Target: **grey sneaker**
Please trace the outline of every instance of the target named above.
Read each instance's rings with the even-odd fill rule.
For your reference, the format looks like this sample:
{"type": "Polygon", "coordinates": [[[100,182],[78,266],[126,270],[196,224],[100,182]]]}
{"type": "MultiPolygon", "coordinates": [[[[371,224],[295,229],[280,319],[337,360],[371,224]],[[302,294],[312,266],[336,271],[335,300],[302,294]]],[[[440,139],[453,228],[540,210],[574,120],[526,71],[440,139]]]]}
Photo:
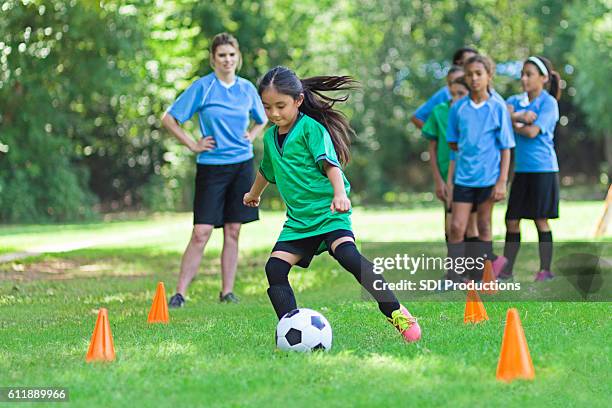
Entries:
{"type": "Polygon", "coordinates": [[[169,301],[168,306],[171,308],[178,308],[183,307],[185,303],[185,299],[184,298],[180,293],[177,293],[171,297],[169,301]]]}
{"type": "Polygon", "coordinates": [[[233,292],[230,292],[225,295],[222,294],[222,292],[220,292],[219,297],[219,301],[222,303],[239,303],[239,299],[235,296],[233,292]]]}

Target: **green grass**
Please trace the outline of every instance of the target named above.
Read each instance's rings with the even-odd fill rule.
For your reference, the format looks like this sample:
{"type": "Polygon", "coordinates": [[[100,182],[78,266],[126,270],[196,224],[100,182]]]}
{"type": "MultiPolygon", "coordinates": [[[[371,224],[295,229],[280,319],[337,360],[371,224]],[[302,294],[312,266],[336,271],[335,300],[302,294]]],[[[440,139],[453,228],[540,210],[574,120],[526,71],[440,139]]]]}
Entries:
{"type": "MultiPolygon", "coordinates": [[[[190,288],[187,308],[171,312],[171,324],[147,326],[146,319],[157,281],[165,281],[168,292],[174,287],[181,253],[189,235],[189,215],[161,215],[149,220],[65,226],[17,226],[0,228],[0,245],[23,251],[35,246],[98,240],[96,246],[70,252],[44,255],[0,266],[0,386],[61,386],[70,389],[71,406],[314,406],[539,406],[608,406],[612,376],[610,343],[612,310],[609,303],[486,302],[490,321],[474,326],[462,324],[464,302],[422,302],[406,303],[423,327],[423,339],[415,345],[404,344],[373,303],[361,301],[353,278],[327,256],[319,256],[308,270],[296,269],[290,274],[300,305],[321,311],[333,325],[334,343],[331,352],[302,355],[275,351],[273,338],[276,319],[266,295],[263,265],[282,222],[282,213],[263,213],[261,222],[244,226],[237,290],[243,302],[237,306],[217,304],[220,236],[216,233],[197,279],[190,288]],[[504,384],[494,379],[507,307],[518,307],[536,371],[536,380],[504,384]],[[118,359],[111,364],[86,364],[84,359],[99,306],[108,308],[118,359]]],[[[440,240],[439,210],[373,212],[360,210],[354,214],[355,232],[362,240],[440,240]]],[[[563,203],[562,218],[552,226],[556,237],[562,240],[589,240],[601,207],[600,203],[563,203]]],[[[501,212],[496,214],[495,235],[502,237],[501,212]]],[[[535,236],[532,226],[523,230],[533,241],[535,236]]],[[[517,279],[528,279],[527,270],[517,279]]]]}

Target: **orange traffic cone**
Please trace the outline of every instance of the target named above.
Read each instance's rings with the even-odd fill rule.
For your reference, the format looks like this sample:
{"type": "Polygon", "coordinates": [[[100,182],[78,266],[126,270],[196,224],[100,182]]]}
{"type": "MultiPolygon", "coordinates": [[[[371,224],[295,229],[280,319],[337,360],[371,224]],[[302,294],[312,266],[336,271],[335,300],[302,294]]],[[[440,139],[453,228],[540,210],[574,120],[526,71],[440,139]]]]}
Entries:
{"type": "Polygon", "coordinates": [[[474,290],[468,290],[467,299],[465,307],[464,316],[464,323],[477,323],[488,320],[488,316],[484,306],[476,291],[474,290]]]}
{"type": "MultiPolygon", "coordinates": [[[[483,283],[493,282],[497,281],[496,280],[493,270],[492,263],[489,259],[485,261],[483,276],[483,283]]],[[[493,289],[485,290],[483,288],[482,292],[486,294],[495,294],[497,293],[497,289],[493,289]]]]}
{"type": "Polygon", "coordinates": [[[496,374],[498,380],[509,382],[517,378],[528,379],[533,379],[535,375],[534,367],[530,355],[527,343],[518,313],[517,309],[512,308],[507,311],[506,323],[501,347],[501,351],[496,374]]]}
{"type": "Polygon", "coordinates": [[[168,307],[166,302],[165,288],[163,282],[158,282],[157,288],[150,311],[148,317],[148,323],[169,323],[169,318],[168,307]]]}
{"type": "Polygon", "coordinates": [[[115,358],[115,354],[114,345],[109,323],[107,309],[101,308],[99,310],[97,319],[91,339],[89,348],[86,357],[86,362],[101,361],[113,361],[115,358]]]}

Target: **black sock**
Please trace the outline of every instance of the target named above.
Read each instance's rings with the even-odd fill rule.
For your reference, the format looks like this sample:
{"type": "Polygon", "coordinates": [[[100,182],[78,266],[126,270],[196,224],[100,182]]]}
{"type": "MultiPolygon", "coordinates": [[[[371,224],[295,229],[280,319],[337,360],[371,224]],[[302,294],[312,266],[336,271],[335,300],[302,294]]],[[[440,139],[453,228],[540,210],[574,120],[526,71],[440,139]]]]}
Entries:
{"type": "Polygon", "coordinates": [[[380,280],[384,283],[385,281],[382,275],[374,273],[374,265],[360,254],[354,242],[349,241],[339,244],[335,249],[333,255],[344,268],[352,274],[362,286],[362,287],[368,291],[377,302],[380,310],[385,316],[391,318],[391,313],[401,307],[394,293],[390,289],[378,290],[374,289],[374,281],[380,280]]]}
{"type": "Polygon", "coordinates": [[[288,274],[291,268],[291,264],[278,258],[270,257],[265,267],[266,275],[270,286],[267,292],[274,309],[279,319],[290,311],[296,309],[297,306],[294,294],[288,280],[288,274]]]}
{"type": "MultiPolygon", "coordinates": [[[[465,253],[466,261],[469,259],[474,259],[480,256],[479,249],[479,243],[480,241],[477,236],[471,237],[466,236],[464,240],[465,244],[465,253]]],[[[465,275],[471,278],[471,279],[475,279],[475,275],[478,275],[475,267],[473,266],[472,261],[468,261],[472,266],[470,267],[466,266],[466,270],[465,275]]]]}
{"type": "Polygon", "coordinates": [[[505,244],[504,249],[504,257],[508,258],[508,263],[504,269],[510,274],[512,273],[515,261],[520,248],[521,238],[520,232],[515,233],[511,232],[506,232],[505,244]]]}
{"type": "Polygon", "coordinates": [[[553,246],[552,231],[538,231],[539,244],[540,266],[540,270],[545,270],[550,271],[553,250],[553,246]]]}
{"type": "Polygon", "coordinates": [[[458,262],[457,259],[465,256],[466,254],[465,248],[466,244],[462,241],[454,243],[448,243],[448,250],[447,257],[452,260],[453,269],[447,270],[446,279],[453,280],[451,281],[459,282],[464,275],[465,277],[465,273],[458,274],[455,270],[455,266],[458,262]]]}

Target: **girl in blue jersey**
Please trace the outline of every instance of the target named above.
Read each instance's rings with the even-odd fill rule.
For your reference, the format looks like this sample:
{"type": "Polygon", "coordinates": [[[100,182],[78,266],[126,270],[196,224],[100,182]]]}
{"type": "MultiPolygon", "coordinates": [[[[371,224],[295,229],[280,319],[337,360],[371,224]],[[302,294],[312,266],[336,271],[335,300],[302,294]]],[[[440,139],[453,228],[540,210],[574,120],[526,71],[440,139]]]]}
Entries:
{"type": "Polygon", "coordinates": [[[194,225],[190,241],[183,255],[176,292],[169,302],[169,307],[181,307],[185,301],[184,297],[189,284],[197,273],[205,246],[214,228],[223,227],[224,241],[221,257],[222,287],[219,298],[223,302],[238,302],[233,292],[238,256],[238,240],[241,224],[258,220],[258,210],[243,205],[242,197],[249,189],[254,177],[252,142],[263,129],[267,120],[260,98],[254,85],[247,80],[236,76],[236,70],[240,67],[242,60],[237,39],[226,33],[214,36],[210,50],[210,63],[215,71],[197,80],[183,92],[163,116],[162,123],[178,140],[197,155],[197,166],[194,203],[194,225]],[[197,113],[202,138],[197,141],[183,130],[180,125],[197,113]],[[249,129],[251,119],[256,123],[249,129]]]}
{"type": "Polygon", "coordinates": [[[520,219],[533,219],[538,230],[539,244],[540,267],[535,277],[536,282],[553,278],[550,270],[552,255],[552,234],[547,219],[558,218],[559,194],[558,164],[553,142],[555,126],[559,118],[559,114],[557,101],[560,96],[560,75],[554,70],[549,60],[540,56],[532,56],[527,59],[522,67],[521,82],[524,93],[510,97],[507,102],[511,116],[516,139],[515,158],[515,174],[511,186],[506,216],[506,243],[503,255],[508,259],[508,263],[500,275],[503,280],[512,278],[512,270],[520,245],[520,219]]]}
{"type": "MultiPolygon", "coordinates": [[[[510,115],[504,103],[490,88],[495,66],[489,58],[480,55],[476,55],[467,60],[464,68],[466,81],[470,89],[469,95],[453,104],[449,114],[447,134],[447,140],[452,150],[456,151],[456,160],[453,195],[451,225],[448,249],[450,259],[464,258],[465,252],[464,236],[472,207],[477,204],[477,219],[479,235],[479,253],[487,259],[492,260],[494,271],[501,270],[506,262],[505,257],[494,258],[492,245],[491,216],[494,203],[503,199],[506,193],[506,185],[510,161],[510,149],[515,146],[510,115]]],[[[456,270],[448,270],[447,279],[458,281],[467,280],[456,270]]],[[[472,277],[476,281],[481,278],[482,270],[477,270],[472,277]]]]}

